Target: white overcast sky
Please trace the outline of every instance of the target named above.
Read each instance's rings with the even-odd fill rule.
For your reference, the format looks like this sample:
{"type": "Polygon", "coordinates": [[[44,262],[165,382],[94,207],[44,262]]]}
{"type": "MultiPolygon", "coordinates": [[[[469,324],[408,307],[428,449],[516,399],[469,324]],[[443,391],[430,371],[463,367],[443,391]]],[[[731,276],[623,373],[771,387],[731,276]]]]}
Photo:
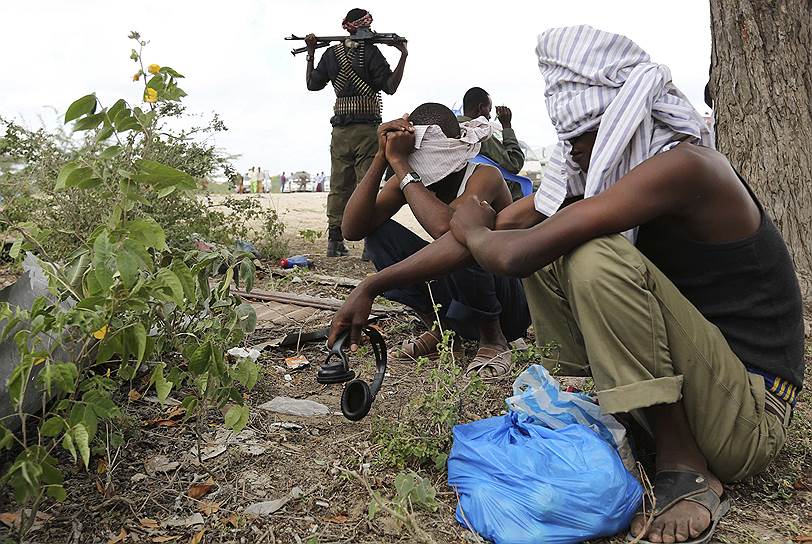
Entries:
{"type": "MultiPolygon", "coordinates": [[[[185,101],[191,112],[207,115],[217,111],[230,129],[216,138],[217,146],[240,156],[235,162],[242,173],[255,164],[274,173],[294,170],[329,171],[330,117],[334,96],[330,86],[317,93],[305,90],[305,56],[290,56],[291,43],[282,39],[292,33],[341,34],[340,20],[353,6],[368,9],[374,17],[373,30],[398,33],[409,38],[409,52],[404,79],[396,95],[384,97],[384,119],[396,117],[425,101],[459,104],[466,89],[476,85],[489,91],[495,103],[511,106],[518,137],[535,147],[555,142],[555,135],[543,104],[543,85],[534,52],[537,34],[551,27],[584,23],[631,37],[657,61],[671,67],[674,81],[703,114],[707,109],[701,100],[710,58],[709,0],[687,0],[676,2],[582,0],[548,1],[488,0],[408,1],[247,0],[134,2],[81,0],[27,0],[23,2],[0,0],[0,52],[0,114],[34,127],[55,122],[52,107],[62,112],[73,99],[93,91],[108,104],[121,96],[135,103],[140,97],[139,87],[130,80],[136,66],[128,57],[132,42],[126,37],[133,28],[151,42],[145,54],[145,62],[169,65],[187,76],[182,85],[190,95],[185,101]]],[[[400,54],[392,47],[380,46],[393,68],[400,54]]]]}

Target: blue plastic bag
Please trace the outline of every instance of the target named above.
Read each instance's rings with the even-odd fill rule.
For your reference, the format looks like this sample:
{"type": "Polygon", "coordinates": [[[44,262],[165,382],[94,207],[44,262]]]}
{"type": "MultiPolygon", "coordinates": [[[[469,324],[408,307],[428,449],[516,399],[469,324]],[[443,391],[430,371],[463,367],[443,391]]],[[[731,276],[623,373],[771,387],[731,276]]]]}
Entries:
{"type": "Polygon", "coordinates": [[[506,399],[507,409],[533,417],[530,421],[553,429],[557,429],[576,423],[589,427],[608,443],[616,448],[628,470],[633,470],[636,464],[633,454],[626,438],[626,428],[612,416],[603,412],[598,404],[586,394],[561,391],[559,383],[542,365],[532,365],[515,379],[513,386],[513,396],[506,399]]]}
{"type": "Polygon", "coordinates": [[[458,522],[496,544],[554,544],[575,543],[597,537],[614,535],[628,527],[642,499],[643,488],[624,467],[616,451],[589,428],[582,425],[571,425],[554,430],[529,422],[526,415],[509,412],[506,416],[490,418],[453,427],[454,442],[448,462],[448,482],[460,495],[456,516],[458,522]]]}

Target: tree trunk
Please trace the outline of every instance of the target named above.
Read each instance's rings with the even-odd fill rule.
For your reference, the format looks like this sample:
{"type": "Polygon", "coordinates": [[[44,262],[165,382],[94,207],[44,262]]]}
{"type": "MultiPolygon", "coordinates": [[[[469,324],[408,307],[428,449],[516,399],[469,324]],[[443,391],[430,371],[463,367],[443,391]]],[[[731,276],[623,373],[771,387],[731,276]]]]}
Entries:
{"type": "Polygon", "coordinates": [[[712,59],[710,91],[713,98],[718,148],[749,183],[781,231],[793,257],[806,305],[812,303],[812,69],[812,0],[710,0],[712,36],[712,59]]]}

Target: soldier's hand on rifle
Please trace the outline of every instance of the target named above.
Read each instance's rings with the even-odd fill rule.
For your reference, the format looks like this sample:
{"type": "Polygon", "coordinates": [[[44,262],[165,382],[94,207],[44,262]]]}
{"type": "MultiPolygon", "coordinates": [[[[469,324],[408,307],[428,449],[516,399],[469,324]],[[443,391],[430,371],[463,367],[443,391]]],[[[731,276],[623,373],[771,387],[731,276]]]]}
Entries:
{"type": "Polygon", "coordinates": [[[497,117],[501,124],[503,128],[511,128],[512,113],[509,107],[503,106],[496,106],[496,113],[497,117]]]}
{"type": "Polygon", "coordinates": [[[305,37],[305,43],[307,47],[309,53],[314,53],[316,48],[317,40],[315,34],[311,33],[305,37]]]}

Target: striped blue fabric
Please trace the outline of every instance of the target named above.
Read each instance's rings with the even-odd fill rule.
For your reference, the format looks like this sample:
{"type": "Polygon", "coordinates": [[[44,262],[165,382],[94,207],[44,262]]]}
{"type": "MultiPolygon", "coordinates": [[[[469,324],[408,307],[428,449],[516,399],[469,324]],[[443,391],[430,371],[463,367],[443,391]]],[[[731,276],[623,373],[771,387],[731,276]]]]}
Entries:
{"type": "Polygon", "coordinates": [[[550,29],[539,36],[536,50],[540,70],[546,82],[545,99],[548,112],[558,135],[559,143],[546,169],[534,201],[537,210],[547,216],[553,215],[568,196],[591,197],[609,188],[638,164],[682,141],[711,146],[711,138],[704,120],[687,99],[672,83],[670,70],[666,66],[652,62],[648,54],[632,41],[624,36],[595,29],[586,25],[550,29]],[[571,157],[569,140],[592,130],[598,131],[587,174],[583,173],[571,157]]]}

